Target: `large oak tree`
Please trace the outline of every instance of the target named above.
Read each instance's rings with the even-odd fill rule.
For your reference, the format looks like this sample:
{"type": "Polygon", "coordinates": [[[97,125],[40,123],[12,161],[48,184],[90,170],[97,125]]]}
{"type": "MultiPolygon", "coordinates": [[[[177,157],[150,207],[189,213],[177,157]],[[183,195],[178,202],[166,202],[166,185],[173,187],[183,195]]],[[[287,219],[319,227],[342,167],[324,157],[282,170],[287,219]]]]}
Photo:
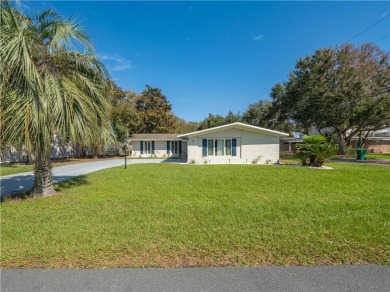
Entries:
{"type": "Polygon", "coordinates": [[[174,116],[172,112],[172,107],[165,96],[162,93],[161,89],[152,87],[146,84],[146,89],[142,92],[140,97],[136,100],[136,109],[138,112],[140,120],[140,125],[139,132],[144,133],[168,133],[172,131],[174,122],[174,116]]]}
{"type": "Polygon", "coordinates": [[[279,122],[292,121],[298,130],[314,127],[321,131],[331,129],[337,134],[340,154],[345,153],[345,147],[353,136],[363,131],[371,131],[390,126],[390,54],[371,44],[366,44],[356,47],[350,44],[346,44],[339,47],[317,50],[314,54],[301,59],[297,63],[287,82],[283,84],[278,84],[273,88],[281,93],[272,98],[274,111],[278,113],[279,122]]]}

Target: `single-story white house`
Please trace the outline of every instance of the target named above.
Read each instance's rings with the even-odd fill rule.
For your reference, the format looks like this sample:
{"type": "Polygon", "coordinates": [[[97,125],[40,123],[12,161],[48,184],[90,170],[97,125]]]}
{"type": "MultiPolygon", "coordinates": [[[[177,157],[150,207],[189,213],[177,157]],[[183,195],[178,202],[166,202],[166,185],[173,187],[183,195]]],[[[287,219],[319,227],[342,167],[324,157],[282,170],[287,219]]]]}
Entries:
{"type": "Polygon", "coordinates": [[[157,157],[166,158],[170,157],[185,158],[187,157],[187,143],[184,139],[178,138],[178,134],[161,134],[133,134],[130,139],[132,146],[132,157],[157,157]]]}
{"type": "Polygon", "coordinates": [[[265,164],[277,163],[279,160],[280,137],[288,137],[288,134],[237,122],[221,126],[180,135],[174,134],[134,134],[131,139],[133,157],[180,157],[186,159],[188,163],[195,164],[265,164]]]}
{"type": "Polygon", "coordinates": [[[177,136],[180,138],[187,140],[188,154],[187,159],[189,163],[202,164],[200,163],[229,164],[256,164],[277,163],[279,160],[279,137],[288,137],[288,134],[237,122],[229,124],[177,136]]]}

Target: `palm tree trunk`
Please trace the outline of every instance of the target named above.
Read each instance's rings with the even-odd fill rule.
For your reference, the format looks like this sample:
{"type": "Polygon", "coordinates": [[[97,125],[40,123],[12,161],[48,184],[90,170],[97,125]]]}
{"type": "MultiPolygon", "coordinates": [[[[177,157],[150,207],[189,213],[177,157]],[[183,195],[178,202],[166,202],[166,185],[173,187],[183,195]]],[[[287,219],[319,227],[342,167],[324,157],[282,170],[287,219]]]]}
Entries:
{"type": "Polygon", "coordinates": [[[319,158],[317,157],[314,162],[313,166],[318,167],[322,167],[324,163],[325,159],[323,158],[319,158]]]}
{"type": "Polygon", "coordinates": [[[41,155],[37,155],[35,162],[34,171],[34,185],[31,194],[34,198],[35,197],[49,196],[55,193],[53,184],[52,165],[50,158],[46,159],[42,159],[41,155]]]}
{"type": "Polygon", "coordinates": [[[92,154],[94,159],[98,159],[99,149],[99,145],[95,144],[93,145],[92,146],[92,154]]]}

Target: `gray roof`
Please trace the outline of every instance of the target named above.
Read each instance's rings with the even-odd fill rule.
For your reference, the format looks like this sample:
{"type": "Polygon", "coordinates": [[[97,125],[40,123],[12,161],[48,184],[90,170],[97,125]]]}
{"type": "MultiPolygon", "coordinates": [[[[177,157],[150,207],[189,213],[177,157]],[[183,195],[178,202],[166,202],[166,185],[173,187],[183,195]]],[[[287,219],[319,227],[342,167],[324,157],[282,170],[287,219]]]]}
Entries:
{"type": "Polygon", "coordinates": [[[301,143],[305,141],[301,138],[294,138],[290,137],[288,138],[281,138],[281,142],[282,141],[287,144],[288,143],[301,143]]]}
{"type": "Polygon", "coordinates": [[[184,140],[180,138],[177,136],[181,134],[155,133],[156,134],[145,133],[141,133],[139,134],[134,134],[128,139],[131,141],[137,141],[150,140],[155,141],[180,140],[184,140]]]}

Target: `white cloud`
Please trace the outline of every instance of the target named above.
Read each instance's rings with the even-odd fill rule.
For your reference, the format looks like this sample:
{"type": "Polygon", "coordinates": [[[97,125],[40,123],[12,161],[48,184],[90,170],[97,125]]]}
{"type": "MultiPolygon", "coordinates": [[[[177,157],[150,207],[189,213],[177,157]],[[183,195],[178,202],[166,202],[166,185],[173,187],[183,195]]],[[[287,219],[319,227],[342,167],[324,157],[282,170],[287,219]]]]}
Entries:
{"type": "Polygon", "coordinates": [[[121,58],[114,60],[118,63],[111,69],[114,71],[122,71],[133,68],[132,67],[132,65],[131,61],[121,58]]]}
{"type": "Polygon", "coordinates": [[[133,67],[131,61],[124,58],[120,56],[107,54],[105,55],[99,55],[99,58],[105,63],[109,70],[116,72],[119,71],[123,71],[134,68],[133,67]]]}
{"type": "Polygon", "coordinates": [[[98,56],[102,61],[107,60],[109,60],[113,58],[113,57],[106,55],[100,55],[98,56]]]}
{"type": "Polygon", "coordinates": [[[22,1],[17,1],[15,2],[17,7],[22,10],[29,10],[32,8],[28,5],[24,3],[27,1],[23,1],[23,4],[22,1]]]}
{"type": "Polygon", "coordinates": [[[251,39],[255,41],[259,41],[259,40],[263,39],[264,36],[262,35],[255,35],[257,36],[253,36],[251,39]]]}

